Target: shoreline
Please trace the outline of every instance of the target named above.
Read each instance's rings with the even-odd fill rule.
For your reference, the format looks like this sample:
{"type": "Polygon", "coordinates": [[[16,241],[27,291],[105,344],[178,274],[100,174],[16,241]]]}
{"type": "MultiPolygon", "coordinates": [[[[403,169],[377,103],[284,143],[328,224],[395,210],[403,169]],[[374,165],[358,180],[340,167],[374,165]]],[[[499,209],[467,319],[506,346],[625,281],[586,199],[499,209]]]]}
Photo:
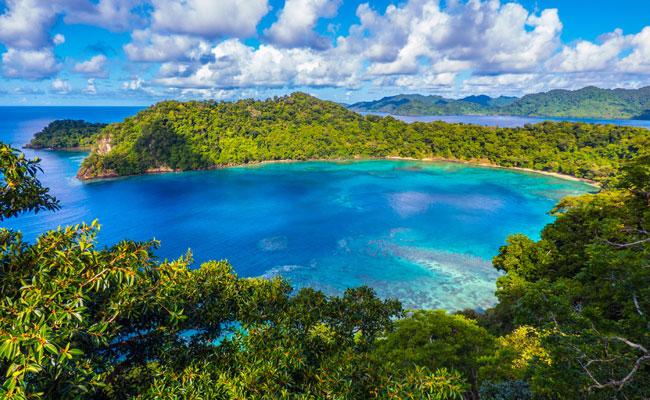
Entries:
{"type": "Polygon", "coordinates": [[[391,160],[414,161],[465,164],[474,166],[519,171],[545,175],[567,180],[582,182],[595,187],[601,188],[600,183],[585,178],[581,178],[566,174],[549,171],[542,171],[529,168],[517,167],[507,167],[485,162],[478,162],[462,160],[438,158],[419,158],[395,156],[375,157],[367,157],[356,156],[349,158],[307,159],[303,160],[287,159],[273,160],[253,161],[245,163],[232,163],[213,166],[206,168],[184,171],[161,167],[145,171],[144,173],[131,175],[117,175],[111,172],[104,176],[88,178],[77,177],[80,181],[92,182],[145,175],[154,175],[168,173],[176,173],[198,171],[202,171],[240,167],[268,164],[297,163],[315,161],[320,161],[324,162],[333,161],[352,161],[375,160],[391,160]]]}

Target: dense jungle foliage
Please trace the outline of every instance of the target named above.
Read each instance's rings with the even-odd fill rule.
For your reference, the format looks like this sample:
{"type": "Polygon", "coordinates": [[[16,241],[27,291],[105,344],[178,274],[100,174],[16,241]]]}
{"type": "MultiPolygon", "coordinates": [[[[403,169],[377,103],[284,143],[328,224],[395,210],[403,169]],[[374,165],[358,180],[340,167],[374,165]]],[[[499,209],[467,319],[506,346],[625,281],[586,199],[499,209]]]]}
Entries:
{"type": "Polygon", "coordinates": [[[68,120],[56,120],[47,125],[43,130],[35,134],[33,139],[24,147],[33,148],[50,148],[55,149],[85,147],[89,147],[96,143],[98,135],[106,125],[102,123],[91,123],[79,120],[68,120]]]}
{"type": "Polygon", "coordinates": [[[627,126],[586,124],[578,122],[549,122],[517,128],[498,128],[440,122],[408,124],[390,117],[383,118],[373,115],[362,116],[334,103],[320,100],[302,93],[295,93],[289,96],[262,101],[244,100],[232,103],[208,101],[183,103],[174,101],[161,102],[120,123],[108,125],[102,132],[97,147],[84,162],[78,176],[87,178],[138,174],[157,169],[188,170],[212,168],[216,166],[261,161],[289,159],[293,160],[391,156],[442,159],[483,162],[506,167],[520,167],[561,173],[596,180],[611,176],[617,169],[620,161],[636,153],[638,149],[648,145],[650,132],[646,129],[627,126]]]}
{"type": "MultiPolygon", "coordinates": [[[[294,292],[284,279],[239,278],[226,261],[208,262],[192,270],[190,254],[170,263],[155,260],[156,243],[125,240],[107,248],[97,248],[95,239],[100,227],[95,223],[45,232],[33,243],[24,242],[20,232],[0,229],[0,398],[17,399],[367,399],[374,398],[461,399],[646,399],[650,390],[650,157],[646,149],[625,164],[601,193],[563,199],[555,208],[556,221],[546,226],[538,242],[521,235],[511,235],[492,262],[505,275],[497,280],[497,305],[481,314],[469,309],[451,316],[442,310],[405,312],[396,300],[380,300],[369,287],[348,289],[343,297],[328,297],[310,288],[294,292]]],[[[0,143],[3,196],[0,201],[5,219],[27,210],[58,209],[58,203],[35,178],[39,165],[0,143]]]]}
{"type": "Polygon", "coordinates": [[[510,115],[538,117],[588,118],[599,119],[650,119],[650,87],[632,90],[624,89],[602,89],[591,86],[576,90],[554,90],[547,92],[526,95],[519,99],[510,97],[491,98],[487,96],[471,96],[456,100],[438,96],[402,95],[387,97],[374,101],[356,103],[348,106],[351,110],[367,112],[383,112],[400,115],[510,115]]]}

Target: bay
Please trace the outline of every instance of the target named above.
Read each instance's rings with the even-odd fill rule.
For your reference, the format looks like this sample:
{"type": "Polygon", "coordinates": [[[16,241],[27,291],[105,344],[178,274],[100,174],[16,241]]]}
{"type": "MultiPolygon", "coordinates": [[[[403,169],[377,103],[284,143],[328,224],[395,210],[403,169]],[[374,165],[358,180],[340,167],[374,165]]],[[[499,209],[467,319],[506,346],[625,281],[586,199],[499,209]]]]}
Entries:
{"type": "MultiPolygon", "coordinates": [[[[339,294],[349,287],[366,284],[375,288],[381,297],[398,297],[407,308],[487,308],[494,303],[495,280],[498,276],[490,261],[510,233],[523,233],[537,239],[541,228],[554,219],[547,213],[561,197],[593,191],[594,187],[582,183],[534,173],[450,163],[386,160],[260,164],[217,170],[142,176],[87,183],[78,181],[74,176],[86,153],[25,149],[26,156],[42,158],[41,180],[61,202],[62,208],[59,212],[22,216],[6,221],[2,226],[22,230],[29,241],[45,230],[99,219],[101,224],[100,245],[110,245],[126,237],[137,240],[159,239],[163,244],[157,253],[161,258],[176,258],[191,248],[197,265],[208,260],[228,259],[241,276],[287,277],[298,287],[311,286],[331,294],[339,294]]],[[[0,139],[20,147],[51,120],[64,118],[83,119],[95,122],[115,122],[135,113],[140,108],[126,107],[1,107],[0,139]]]]}

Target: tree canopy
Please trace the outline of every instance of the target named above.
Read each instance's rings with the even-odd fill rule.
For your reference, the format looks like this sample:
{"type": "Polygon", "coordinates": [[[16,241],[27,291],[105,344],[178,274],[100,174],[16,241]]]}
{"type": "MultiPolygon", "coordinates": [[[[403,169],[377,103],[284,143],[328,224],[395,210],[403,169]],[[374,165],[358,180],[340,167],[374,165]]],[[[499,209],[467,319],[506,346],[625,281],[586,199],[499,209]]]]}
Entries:
{"type": "Polygon", "coordinates": [[[91,123],[79,120],[67,120],[56,120],[52,122],[40,131],[35,134],[33,139],[24,147],[33,148],[48,148],[57,149],[68,148],[89,147],[96,143],[98,135],[107,124],[99,123],[91,123]]]}
{"type": "Polygon", "coordinates": [[[627,126],[588,124],[577,122],[548,122],[516,128],[499,128],[439,122],[409,124],[391,117],[362,116],[334,103],[320,100],[302,93],[295,93],[289,96],[260,101],[244,100],[233,102],[161,102],[120,123],[108,125],[101,133],[93,152],[84,162],[78,174],[80,178],[106,177],[139,174],[152,171],[173,170],[180,171],[213,168],[226,165],[278,160],[331,159],[362,157],[402,157],[442,159],[485,163],[507,167],[518,167],[562,173],[594,180],[601,180],[614,174],[622,161],[631,158],[638,149],[648,145],[650,135],[647,129],[627,126]]]}

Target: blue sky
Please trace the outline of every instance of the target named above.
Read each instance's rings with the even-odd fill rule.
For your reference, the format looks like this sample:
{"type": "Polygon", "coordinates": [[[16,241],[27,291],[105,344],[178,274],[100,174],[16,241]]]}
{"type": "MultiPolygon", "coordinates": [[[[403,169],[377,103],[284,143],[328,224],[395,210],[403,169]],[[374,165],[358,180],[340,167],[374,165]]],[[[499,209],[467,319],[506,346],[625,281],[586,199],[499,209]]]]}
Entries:
{"type": "Polygon", "coordinates": [[[349,103],[401,93],[437,94],[456,98],[472,94],[517,95],[560,88],[575,89],[587,86],[636,88],[650,85],[650,1],[629,0],[522,0],[511,2],[492,0],[420,0],[356,2],[343,0],[11,0],[0,2],[0,105],[145,105],[165,99],[208,99],[229,100],[247,97],[264,98],[300,90],[326,99],[349,103]]]}

